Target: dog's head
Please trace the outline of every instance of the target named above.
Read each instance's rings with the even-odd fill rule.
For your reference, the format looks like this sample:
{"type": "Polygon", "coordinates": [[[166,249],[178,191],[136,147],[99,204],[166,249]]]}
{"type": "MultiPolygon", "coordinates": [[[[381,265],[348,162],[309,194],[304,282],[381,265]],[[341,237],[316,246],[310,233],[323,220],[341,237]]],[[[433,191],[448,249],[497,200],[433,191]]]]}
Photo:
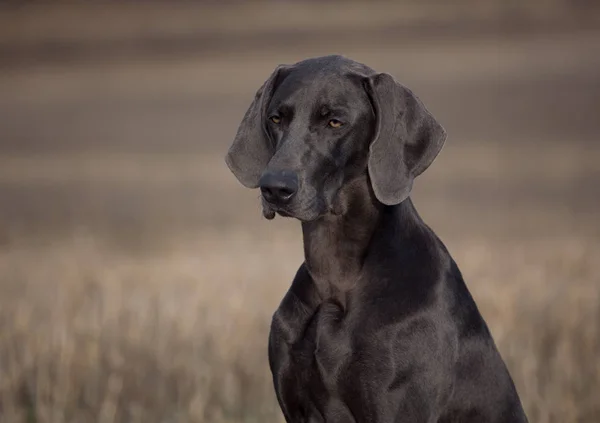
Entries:
{"type": "Polygon", "coordinates": [[[273,219],[275,212],[309,222],[334,211],[334,205],[341,188],[347,183],[367,174],[376,198],[385,205],[395,205],[407,198],[410,193],[414,179],[429,167],[443,146],[446,136],[445,131],[413,93],[386,73],[377,73],[366,66],[340,56],[327,56],[306,60],[290,66],[280,65],[259,90],[244,117],[226,157],[226,164],[245,187],[261,189],[265,217],[273,219]]]}

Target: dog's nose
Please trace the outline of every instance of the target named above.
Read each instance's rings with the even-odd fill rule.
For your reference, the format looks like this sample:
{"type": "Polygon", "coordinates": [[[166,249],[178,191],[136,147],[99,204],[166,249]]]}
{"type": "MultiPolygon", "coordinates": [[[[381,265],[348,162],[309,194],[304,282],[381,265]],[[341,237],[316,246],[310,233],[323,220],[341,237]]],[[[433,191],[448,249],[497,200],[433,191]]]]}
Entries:
{"type": "Polygon", "coordinates": [[[298,179],[295,173],[287,171],[267,171],[260,177],[259,184],[261,192],[266,201],[275,204],[284,204],[290,201],[297,191],[298,187],[298,179]]]}

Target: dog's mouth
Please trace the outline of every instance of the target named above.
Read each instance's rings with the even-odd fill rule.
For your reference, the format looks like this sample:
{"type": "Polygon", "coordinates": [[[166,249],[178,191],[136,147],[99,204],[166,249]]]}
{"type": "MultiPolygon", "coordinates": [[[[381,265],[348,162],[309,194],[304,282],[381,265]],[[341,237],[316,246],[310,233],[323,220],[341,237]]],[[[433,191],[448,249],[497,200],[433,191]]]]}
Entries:
{"type": "Polygon", "coordinates": [[[291,205],[276,205],[269,202],[262,197],[263,216],[268,220],[273,220],[277,214],[282,217],[299,219],[302,222],[312,221],[317,219],[324,214],[318,212],[318,207],[316,207],[316,201],[311,201],[308,203],[312,206],[304,207],[300,210],[296,210],[296,207],[291,207],[291,205]]]}
{"type": "Polygon", "coordinates": [[[290,212],[284,208],[274,206],[263,199],[263,215],[267,220],[271,220],[275,218],[276,214],[278,214],[283,217],[292,217],[292,218],[296,217],[290,212]]]}

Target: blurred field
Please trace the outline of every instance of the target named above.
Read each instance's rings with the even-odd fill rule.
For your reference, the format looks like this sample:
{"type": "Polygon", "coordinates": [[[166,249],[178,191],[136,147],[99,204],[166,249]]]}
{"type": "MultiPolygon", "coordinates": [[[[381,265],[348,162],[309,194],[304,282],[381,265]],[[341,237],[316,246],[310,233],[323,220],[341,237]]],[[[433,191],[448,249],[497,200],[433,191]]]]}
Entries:
{"type": "MultiPolygon", "coordinates": [[[[270,318],[303,257],[299,224],[290,220],[263,221],[257,192],[244,189],[227,170],[222,159],[252,95],[276,65],[320,54],[341,53],[393,74],[417,92],[450,133],[446,147],[432,167],[417,181],[413,197],[420,213],[444,241],[458,263],[512,373],[532,423],[600,422],[600,133],[600,27],[535,25],[527,31],[513,32],[497,21],[493,29],[464,31],[458,21],[439,32],[404,26],[424,14],[418,8],[368,15],[365,6],[354,6],[346,17],[346,32],[327,33],[316,18],[311,37],[287,35],[291,47],[276,39],[283,26],[269,13],[244,26],[236,24],[248,9],[212,9],[208,16],[226,23],[204,27],[207,37],[216,32],[229,34],[209,50],[194,37],[172,42],[170,49],[144,49],[130,39],[195,29],[188,6],[170,13],[156,6],[165,19],[136,17],[129,4],[113,28],[102,33],[100,24],[59,26],[64,13],[45,4],[60,17],[39,25],[60,41],[63,54],[41,54],[44,37],[32,30],[39,9],[3,10],[0,83],[0,422],[57,422],[282,422],[273,392],[265,351],[270,318]],[[131,41],[129,46],[98,48],[97,37],[131,41]],[[371,28],[381,24],[387,18],[386,29],[401,21],[395,37],[371,28]],[[262,30],[269,35],[264,46],[247,40],[262,30]]],[[[118,7],[97,19],[118,16],[118,7]]],[[[305,16],[320,16],[312,5],[305,16]]]]}

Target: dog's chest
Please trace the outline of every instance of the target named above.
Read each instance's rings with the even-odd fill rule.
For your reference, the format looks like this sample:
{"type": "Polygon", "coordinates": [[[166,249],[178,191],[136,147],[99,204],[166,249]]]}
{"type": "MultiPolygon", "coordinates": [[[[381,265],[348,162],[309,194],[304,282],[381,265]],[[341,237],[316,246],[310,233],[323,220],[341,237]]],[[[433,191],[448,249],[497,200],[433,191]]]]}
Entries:
{"type": "Polygon", "coordinates": [[[273,356],[274,376],[278,379],[276,388],[290,413],[298,413],[307,418],[311,416],[318,416],[325,421],[338,421],[353,422],[352,416],[340,397],[345,374],[351,358],[352,344],[351,331],[348,324],[348,317],[338,305],[332,302],[324,301],[313,315],[301,322],[295,322],[296,338],[293,342],[286,342],[278,328],[274,327],[271,335],[276,346],[273,356]]]}
{"type": "Polygon", "coordinates": [[[351,332],[348,327],[346,314],[335,302],[325,301],[319,307],[315,313],[304,324],[304,329],[301,337],[291,344],[288,353],[290,365],[294,367],[293,371],[309,372],[312,384],[320,380],[328,390],[334,389],[334,384],[350,357],[351,351],[351,332]]]}
{"type": "MultiPolygon", "coordinates": [[[[352,349],[351,346],[351,332],[348,323],[348,317],[342,309],[336,304],[332,302],[324,302],[314,317],[314,322],[310,323],[315,327],[310,327],[303,342],[304,346],[299,347],[312,349],[315,371],[326,386],[331,385],[335,382],[350,358],[352,349]]],[[[334,385],[329,387],[333,389],[334,385]]]]}

